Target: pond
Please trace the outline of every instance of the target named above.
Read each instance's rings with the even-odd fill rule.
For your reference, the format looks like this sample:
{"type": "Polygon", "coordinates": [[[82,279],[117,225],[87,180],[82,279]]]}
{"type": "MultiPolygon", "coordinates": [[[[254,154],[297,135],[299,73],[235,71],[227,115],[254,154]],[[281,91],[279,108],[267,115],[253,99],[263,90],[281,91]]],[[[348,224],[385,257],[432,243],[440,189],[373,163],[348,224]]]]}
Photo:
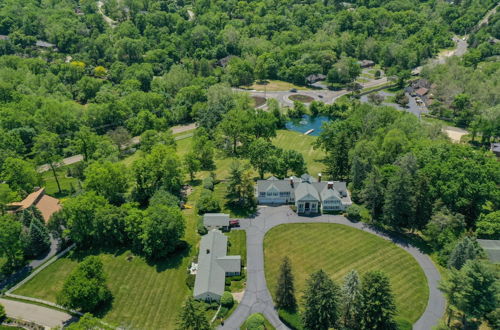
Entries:
{"type": "Polygon", "coordinates": [[[295,131],[297,132],[304,133],[312,129],[315,130],[308,135],[315,136],[319,136],[321,129],[323,123],[331,121],[328,117],[324,116],[315,116],[303,115],[302,118],[293,119],[287,122],[285,126],[289,130],[295,131]]]}

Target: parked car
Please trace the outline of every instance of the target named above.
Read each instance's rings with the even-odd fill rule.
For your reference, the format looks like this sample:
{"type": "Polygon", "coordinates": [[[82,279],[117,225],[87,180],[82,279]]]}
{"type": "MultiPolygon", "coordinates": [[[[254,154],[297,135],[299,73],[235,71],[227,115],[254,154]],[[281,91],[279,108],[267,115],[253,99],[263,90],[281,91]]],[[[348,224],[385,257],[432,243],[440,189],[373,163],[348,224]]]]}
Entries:
{"type": "Polygon", "coordinates": [[[290,88],[290,92],[295,93],[297,92],[297,89],[296,88],[292,88],[291,90],[290,88]]]}
{"type": "Polygon", "coordinates": [[[239,220],[233,219],[234,220],[230,220],[229,223],[230,227],[240,227],[240,225],[239,220]]]}

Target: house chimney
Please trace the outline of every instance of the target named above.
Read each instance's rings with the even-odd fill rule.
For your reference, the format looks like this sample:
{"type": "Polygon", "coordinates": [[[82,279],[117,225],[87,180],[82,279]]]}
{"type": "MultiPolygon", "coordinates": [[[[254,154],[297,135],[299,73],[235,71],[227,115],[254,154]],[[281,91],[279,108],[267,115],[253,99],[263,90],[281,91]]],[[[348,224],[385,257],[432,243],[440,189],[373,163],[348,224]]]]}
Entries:
{"type": "Polygon", "coordinates": [[[210,253],[210,249],[207,249],[206,252],[208,255],[210,253]]]}
{"type": "Polygon", "coordinates": [[[294,187],[293,177],[290,177],[290,184],[293,189],[294,187]]]}
{"type": "Polygon", "coordinates": [[[320,173],[318,173],[318,182],[321,182],[322,174],[320,173]]]}
{"type": "Polygon", "coordinates": [[[330,180],[327,184],[327,189],[333,189],[333,182],[331,181],[330,180]]]}

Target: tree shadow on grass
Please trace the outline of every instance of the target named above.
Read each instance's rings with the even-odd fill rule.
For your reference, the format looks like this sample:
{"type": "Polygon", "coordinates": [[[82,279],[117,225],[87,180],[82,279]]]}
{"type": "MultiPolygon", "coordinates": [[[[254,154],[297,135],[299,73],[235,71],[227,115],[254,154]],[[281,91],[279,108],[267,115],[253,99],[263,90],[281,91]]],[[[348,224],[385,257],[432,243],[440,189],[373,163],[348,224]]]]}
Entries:
{"type": "Polygon", "coordinates": [[[154,259],[145,259],[148,265],[155,268],[157,272],[161,272],[165,271],[169,269],[173,269],[177,268],[182,265],[184,258],[189,257],[191,250],[191,245],[185,241],[181,241],[179,245],[176,250],[165,258],[156,260],[154,259]]]}

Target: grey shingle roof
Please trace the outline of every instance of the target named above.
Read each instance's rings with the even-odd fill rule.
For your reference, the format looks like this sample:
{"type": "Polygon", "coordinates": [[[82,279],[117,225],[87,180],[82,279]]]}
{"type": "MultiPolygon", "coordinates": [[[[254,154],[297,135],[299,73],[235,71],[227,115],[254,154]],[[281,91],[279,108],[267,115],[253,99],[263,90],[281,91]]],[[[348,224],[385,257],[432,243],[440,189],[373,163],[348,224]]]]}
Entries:
{"type": "Polygon", "coordinates": [[[295,190],[295,200],[299,201],[300,200],[316,201],[320,201],[320,197],[317,189],[311,184],[306,182],[301,182],[303,183],[298,184],[295,190]]]}
{"type": "Polygon", "coordinates": [[[200,244],[200,249],[198,259],[198,268],[194,288],[194,298],[208,292],[221,296],[224,292],[225,280],[225,272],[239,272],[241,267],[241,256],[226,256],[227,250],[227,244],[228,238],[220,230],[213,229],[206,235],[202,237],[200,244]]]}
{"type": "Polygon", "coordinates": [[[479,239],[477,240],[480,245],[485,251],[489,258],[491,262],[496,263],[500,263],[500,240],[493,240],[479,239]]]}
{"type": "Polygon", "coordinates": [[[203,217],[203,222],[205,227],[214,226],[229,226],[229,214],[219,213],[205,213],[203,217]]]}
{"type": "Polygon", "coordinates": [[[271,186],[275,186],[277,190],[283,192],[287,191],[291,192],[293,190],[290,183],[290,182],[289,178],[288,180],[258,180],[257,183],[257,188],[258,192],[266,192],[271,186]]]}

